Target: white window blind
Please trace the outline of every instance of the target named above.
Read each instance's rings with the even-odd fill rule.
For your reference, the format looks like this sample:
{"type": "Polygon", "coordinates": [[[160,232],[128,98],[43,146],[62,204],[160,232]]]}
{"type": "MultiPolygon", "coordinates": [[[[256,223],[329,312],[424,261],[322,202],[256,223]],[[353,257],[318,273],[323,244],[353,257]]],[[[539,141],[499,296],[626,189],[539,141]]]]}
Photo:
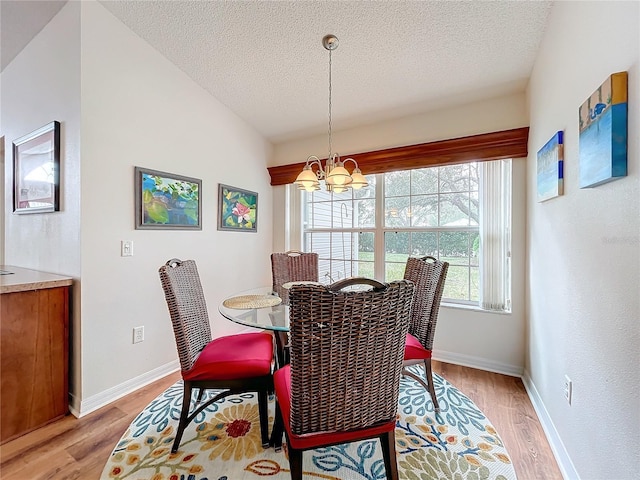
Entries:
{"type": "Polygon", "coordinates": [[[483,309],[494,311],[504,311],[510,308],[510,261],[511,189],[511,160],[498,160],[480,163],[480,193],[481,197],[480,208],[480,304],[483,309]]]}

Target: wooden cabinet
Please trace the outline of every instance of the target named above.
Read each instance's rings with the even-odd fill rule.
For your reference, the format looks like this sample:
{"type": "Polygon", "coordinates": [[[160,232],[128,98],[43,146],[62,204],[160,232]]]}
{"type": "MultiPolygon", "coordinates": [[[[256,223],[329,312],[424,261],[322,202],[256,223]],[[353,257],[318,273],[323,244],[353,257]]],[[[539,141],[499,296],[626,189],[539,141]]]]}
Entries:
{"type": "Polygon", "coordinates": [[[0,275],[0,328],[0,373],[1,382],[0,399],[1,412],[0,425],[0,444],[35,429],[68,414],[69,328],[69,290],[72,282],[70,278],[7,266],[0,266],[1,270],[14,272],[10,275],[0,275]]]}

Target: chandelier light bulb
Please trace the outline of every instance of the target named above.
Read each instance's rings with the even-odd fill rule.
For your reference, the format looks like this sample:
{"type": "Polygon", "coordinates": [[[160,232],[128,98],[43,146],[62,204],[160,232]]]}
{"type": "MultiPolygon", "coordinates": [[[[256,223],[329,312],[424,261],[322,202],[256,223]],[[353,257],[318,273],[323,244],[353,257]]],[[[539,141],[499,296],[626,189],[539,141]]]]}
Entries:
{"type": "Polygon", "coordinates": [[[339,164],[330,171],[326,179],[326,182],[331,185],[346,185],[351,183],[352,179],[349,173],[343,165],[339,164]]]}
{"type": "Polygon", "coordinates": [[[310,183],[312,182],[306,182],[302,183],[298,183],[298,189],[300,190],[304,190],[308,192],[312,192],[318,190],[320,190],[320,186],[316,184],[310,183]]]}
{"type": "Polygon", "coordinates": [[[294,182],[300,188],[309,191],[315,190],[317,185],[319,190],[319,182],[316,173],[314,172],[309,164],[304,167],[303,171],[299,174],[294,182]]]}

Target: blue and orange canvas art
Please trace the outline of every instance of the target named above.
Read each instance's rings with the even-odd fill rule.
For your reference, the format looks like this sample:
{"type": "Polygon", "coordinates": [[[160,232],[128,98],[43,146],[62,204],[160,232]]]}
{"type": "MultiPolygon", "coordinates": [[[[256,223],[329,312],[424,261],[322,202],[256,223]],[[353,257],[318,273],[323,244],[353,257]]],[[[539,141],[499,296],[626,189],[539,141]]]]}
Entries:
{"type": "Polygon", "coordinates": [[[556,197],[563,194],[563,179],[564,175],[563,154],[563,131],[558,131],[537,153],[537,200],[540,202],[556,197]]]}
{"type": "Polygon", "coordinates": [[[604,83],[581,105],[579,111],[579,184],[580,188],[594,187],[627,175],[627,72],[619,72],[610,75],[604,83]]]}

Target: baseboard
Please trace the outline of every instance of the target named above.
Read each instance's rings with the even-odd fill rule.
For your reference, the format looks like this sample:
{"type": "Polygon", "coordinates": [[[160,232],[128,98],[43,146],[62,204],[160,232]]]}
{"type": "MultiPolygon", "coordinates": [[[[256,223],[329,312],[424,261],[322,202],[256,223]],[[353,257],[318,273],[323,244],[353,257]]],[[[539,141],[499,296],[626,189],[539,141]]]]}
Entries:
{"type": "Polygon", "coordinates": [[[526,370],[522,376],[523,382],[529,397],[537,414],[553,453],[555,457],[564,479],[569,480],[575,480],[580,478],[553,423],[535,386],[530,377],[529,373],[526,370]]]}
{"type": "Polygon", "coordinates": [[[506,364],[480,357],[471,356],[462,354],[433,349],[433,359],[439,361],[478,369],[510,376],[521,377],[523,373],[523,367],[519,366],[506,364]]]}
{"type": "Polygon", "coordinates": [[[73,415],[79,418],[88,414],[153,382],[179,370],[179,361],[175,360],[139,376],[131,379],[125,382],[79,402],[77,398],[71,395],[71,401],[70,410],[73,415]]]}
{"type": "MultiPolygon", "coordinates": [[[[70,410],[73,415],[79,418],[88,414],[116,400],[165,376],[179,370],[179,364],[176,360],[171,362],[86,399],[79,401],[77,397],[70,395],[70,410]]],[[[482,358],[438,350],[434,350],[434,359],[440,361],[512,376],[522,377],[522,368],[489,360],[482,358]]]]}

